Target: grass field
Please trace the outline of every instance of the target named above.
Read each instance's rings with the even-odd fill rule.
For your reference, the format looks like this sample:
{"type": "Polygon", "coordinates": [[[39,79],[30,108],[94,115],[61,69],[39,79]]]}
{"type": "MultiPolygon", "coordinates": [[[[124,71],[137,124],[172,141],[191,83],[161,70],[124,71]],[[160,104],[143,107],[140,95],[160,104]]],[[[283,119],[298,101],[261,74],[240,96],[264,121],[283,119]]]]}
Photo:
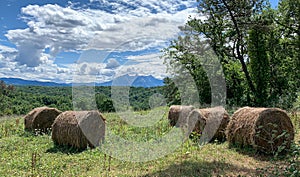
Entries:
{"type": "MultiPolygon", "coordinates": [[[[50,135],[37,136],[30,133],[24,132],[23,118],[14,116],[0,118],[0,176],[104,176],[189,176],[281,176],[288,176],[300,169],[299,165],[300,163],[299,155],[300,151],[299,146],[295,147],[291,153],[276,158],[259,154],[250,149],[245,149],[229,148],[227,142],[223,143],[215,143],[209,144],[199,147],[196,142],[191,139],[182,145],[172,153],[158,159],[147,162],[130,162],[122,161],[104,154],[100,149],[89,149],[81,152],[65,147],[55,147],[51,139],[50,135]]],[[[138,141],[149,141],[154,138],[162,135],[166,133],[171,129],[165,116],[151,128],[139,128],[130,126],[126,124],[114,113],[106,113],[107,124],[110,126],[114,133],[126,139],[138,141]]],[[[299,142],[300,138],[299,127],[300,116],[294,115],[293,118],[296,128],[296,135],[295,142],[299,142]]],[[[145,114],[148,112],[140,112],[136,114],[145,114]]]]}

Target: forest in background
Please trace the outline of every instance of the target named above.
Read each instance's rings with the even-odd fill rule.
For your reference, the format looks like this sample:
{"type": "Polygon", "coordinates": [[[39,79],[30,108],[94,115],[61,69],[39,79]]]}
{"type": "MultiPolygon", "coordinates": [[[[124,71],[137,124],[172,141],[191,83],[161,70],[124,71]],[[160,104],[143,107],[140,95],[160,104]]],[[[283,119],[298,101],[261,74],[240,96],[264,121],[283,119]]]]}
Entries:
{"type": "MultiPolygon", "coordinates": [[[[22,115],[26,114],[33,109],[37,107],[45,106],[57,108],[62,111],[73,110],[72,91],[72,87],[58,87],[36,86],[20,86],[6,85],[4,81],[0,81],[0,116],[9,115],[22,115]]],[[[149,104],[149,100],[157,98],[159,99],[157,101],[161,101],[159,95],[165,97],[165,102],[160,102],[161,105],[156,104],[156,106],[163,106],[166,104],[169,106],[175,103],[174,102],[173,97],[170,97],[171,90],[170,90],[168,85],[164,85],[166,86],[148,88],[138,87],[130,87],[129,95],[129,99],[130,105],[132,110],[137,111],[146,110],[150,109],[151,104],[149,104]]],[[[115,108],[112,101],[111,96],[111,87],[98,86],[100,87],[95,87],[95,97],[98,110],[102,112],[115,112],[115,108]]],[[[289,109],[296,110],[300,110],[299,106],[300,104],[300,98],[299,96],[289,109]]],[[[231,105],[227,105],[229,109],[233,106],[231,105]]],[[[83,99],[82,104],[87,103],[83,99]]]]}
{"type": "MultiPolygon", "coordinates": [[[[58,87],[36,86],[20,86],[6,85],[4,81],[0,81],[0,115],[22,115],[26,114],[33,109],[37,107],[45,106],[52,107],[56,108],[62,111],[73,110],[72,91],[72,87],[58,87]]],[[[163,87],[144,88],[142,87],[131,87],[129,93],[129,100],[131,109],[135,111],[145,110],[150,109],[149,100],[152,95],[159,94],[163,94],[163,87]]],[[[98,110],[102,112],[114,112],[115,110],[111,96],[111,87],[101,86],[96,86],[95,89],[95,98],[98,110]]],[[[83,99],[82,104],[87,103],[83,99]]],[[[85,105],[82,105],[83,110],[85,105]]]]}

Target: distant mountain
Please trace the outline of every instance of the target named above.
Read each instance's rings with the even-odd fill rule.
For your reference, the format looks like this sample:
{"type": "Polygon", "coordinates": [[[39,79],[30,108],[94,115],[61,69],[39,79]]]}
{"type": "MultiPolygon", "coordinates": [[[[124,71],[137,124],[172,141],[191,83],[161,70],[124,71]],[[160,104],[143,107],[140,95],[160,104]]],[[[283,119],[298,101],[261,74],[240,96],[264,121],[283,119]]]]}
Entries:
{"type": "Polygon", "coordinates": [[[117,78],[112,81],[107,82],[103,83],[95,84],[98,86],[124,86],[141,87],[151,87],[162,86],[164,85],[163,80],[157,79],[151,75],[149,76],[131,76],[127,74],[128,75],[124,75],[117,78]]]}
{"type": "MultiPolygon", "coordinates": [[[[96,83],[96,86],[123,86],[142,87],[151,87],[162,86],[164,85],[163,80],[156,79],[156,78],[151,75],[149,76],[131,76],[127,74],[127,75],[122,76],[117,78],[112,81],[107,82],[103,83],[96,83]]],[[[29,85],[36,86],[51,86],[55,87],[68,86],[72,86],[72,84],[61,83],[49,82],[45,82],[37,81],[27,80],[16,78],[0,78],[0,80],[3,80],[6,84],[11,85],[25,86],[29,85]]],[[[95,84],[87,83],[87,85],[93,85],[95,84]]]]}
{"type": "Polygon", "coordinates": [[[49,86],[56,87],[67,86],[71,86],[71,84],[64,84],[52,82],[45,82],[37,81],[27,80],[16,78],[0,78],[0,80],[3,80],[6,84],[11,85],[25,86],[29,85],[36,86],[49,86]]]}

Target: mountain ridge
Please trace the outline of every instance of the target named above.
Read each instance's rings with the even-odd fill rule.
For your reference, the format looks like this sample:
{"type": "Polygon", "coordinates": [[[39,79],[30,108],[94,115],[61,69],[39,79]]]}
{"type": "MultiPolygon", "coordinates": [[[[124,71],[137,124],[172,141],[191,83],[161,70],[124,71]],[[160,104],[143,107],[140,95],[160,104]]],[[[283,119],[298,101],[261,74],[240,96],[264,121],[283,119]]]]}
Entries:
{"type": "MultiPolygon", "coordinates": [[[[164,85],[163,80],[158,79],[152,76],[153,75],[145,76],[131,76],[127,74],[125,75],[124,75],[114,79],[114,80],[102,83],[95,83],[96,86],[122,86],[143,87],[153,87],[162,86],[164,85]]],[[[6,84],[10,85],[23,86],[42,86],[59,87],[63,87],[72,86],[72,83],[65,83],[47,82],[32,80],[28,80],[17,78],[0,78],[0,80],[3,80],[6,84]]],[[[94,83],[89,83],[83,84],[79,83],[75,83],[75,84],[86,85],[94,85],[94,83]]]]}

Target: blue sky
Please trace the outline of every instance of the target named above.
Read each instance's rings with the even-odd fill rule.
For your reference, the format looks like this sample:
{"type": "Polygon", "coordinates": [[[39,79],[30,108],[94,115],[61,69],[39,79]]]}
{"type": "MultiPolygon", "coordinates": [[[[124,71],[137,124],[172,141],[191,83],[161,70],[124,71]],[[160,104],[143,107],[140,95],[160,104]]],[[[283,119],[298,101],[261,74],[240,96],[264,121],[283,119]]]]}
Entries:
{"type": "MultiPolygon", "coordinates": [[[[159,51],[178,35],[179,31],[177,27],[185,23],[189,15],[195,15],[196,0],[77,0],[73,1],[61,0],[0,0],[0,77],[10,77],[43,81],[64,82],[73,82],[73,75],[100,75],[98,82],[103,82],[111,80],[115,77],[125,74],[140,75],[152,75],[158,78],[164,78],[167,74],[159,51]]],[[[271,0],[272,7],[277,6],[279,0],[271,0]]]]}

